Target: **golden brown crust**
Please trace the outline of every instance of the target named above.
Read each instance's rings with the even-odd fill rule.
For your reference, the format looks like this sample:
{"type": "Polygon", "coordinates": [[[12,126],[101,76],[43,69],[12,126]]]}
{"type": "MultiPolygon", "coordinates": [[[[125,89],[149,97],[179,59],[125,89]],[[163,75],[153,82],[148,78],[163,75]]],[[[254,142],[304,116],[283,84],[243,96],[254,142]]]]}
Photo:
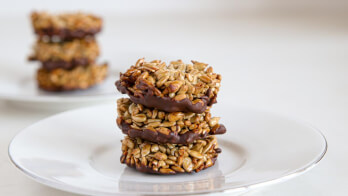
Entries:
{"type": "Polygon", "coordinates": [[[122,155],[120,159],[121,163],[126,163],[129,167],[133,167],[141,172],[169,175],[173,174],[198,172],[214,165],[218,155],[222,150],[218,148],[218,144],[215,136],[209,136],[204,139],[195,140],[193,143],[185,145],[179,144],[160,144],[154,143],[138,138],[131,138],[127,136],[122,141],[122,155]]]}
{"type": "Polygon", "coordinates": [[[37,60],[43,62],[50,62],[61,61],[70,62],[79,59],[87,59],[89,63],[93,63],[100,53],[98,45],[96,41],[92,39],[93,40],[81,40],[77,39],[72,41],[56,43],[52,42],[45,42],[38,40],[34,46],[33,55],[29,56],[30,60],[37,60]]]}
{"type": "Polygon", "coordinates": [[[198,114],[190,112],[166,112],[152,108],[148,108],[140,104],[135,104],[128,98],[121,98],[117,100],[117,108],[118,114],[117,123],[120,129],[126,134],[133,138],[138,137],[152,142],[161,143],[183,144],[192,143],[194,140],[203,138],[209,135],[220,134],[224,134],[226,131],[225,127],[219,123],[219,117],[211,117],[210,108],[208,108],[205,112],[198,114]]]}
{"type": "Polygon", "coordinates": [[[55,69],[50,71],[40,68],[37,72],[37,77],[38,85],[41,89],[51,91],[61,91],[81,89],[86,89],[95,85],[102,82],[106,78],[108,69],[107,64],[99,65],[90,65],[86,67],[77,67],[71,70],[55,69]]]}
{"type": "Polygon", "coordinates": [[[35,30],[40,29],[47,29],[51,28],[56,29],[67,29],[72,30],[81,29],[79,30],[100,29],[102,26],[102,20],[101,18],[91,14],[83,13],[79,12],[75,13],[53,14],[50,14],[46,12],[33,12],[31,15],[31,21],[33,26],[35,30]]]}
{"type": "Polygon", "coordinates": [[[164,62],[157,60],[147,62],[143,59],[139,59],[135,65],[130,67],[125,73],[120,75],[120,79],[116,83],[117,89],[124,94],[128,94],[133,102],[142,104],[148,107],[152,107],[169,112],[188,112],[201,113],[205,111],[207,107],[215,103],[220,86],[221,78],[219,74],[214,73],[212,67],[207,68],[208,64],[195,61],[192,61],[192,64],[184,64],[181,60],[173,61],[167,66],[164,62]]]}

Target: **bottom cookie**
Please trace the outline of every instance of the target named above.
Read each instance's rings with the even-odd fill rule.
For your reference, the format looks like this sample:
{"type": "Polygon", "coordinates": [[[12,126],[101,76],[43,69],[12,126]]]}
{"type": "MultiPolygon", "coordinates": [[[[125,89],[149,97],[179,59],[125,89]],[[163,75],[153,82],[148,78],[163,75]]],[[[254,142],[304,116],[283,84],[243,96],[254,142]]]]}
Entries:
{"type": "Polygon", "coordinates": [[[130,167],[132,167],[141,172],[147,173],[162,174],[166,175],[170,174],[187,173],[198,172],[214,165],[218,155],[222,151],[218,146],[216,136],[209,136],[203,139],[195,140],[194,143],[185,145],[181,144],[159,144],[143,140],[139,138],[131,138],[126,135],[122,142],[122,155],[120,159],[121,163],[125,163],[130,167]]]}
{"type": "Polygon", "coordinates": [[[105,78],[107,74],[107,63],[102,65],[90,65],[86,67],[80,66],[75,68],[71,70],[66,70],[60,68],[49,71],[41,67],[37,72],[37,80],[39,88],[49,91],[64,91],[82,89],[86,89],[95,85],[102,82],[105,78]]]}

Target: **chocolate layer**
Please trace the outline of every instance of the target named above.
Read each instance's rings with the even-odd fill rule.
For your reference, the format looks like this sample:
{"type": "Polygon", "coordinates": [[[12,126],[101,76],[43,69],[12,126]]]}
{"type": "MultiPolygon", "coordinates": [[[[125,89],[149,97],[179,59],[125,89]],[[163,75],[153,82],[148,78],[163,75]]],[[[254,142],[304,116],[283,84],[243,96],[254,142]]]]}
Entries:
{"type": "Polygon", "coordinates": [[[86,88],[73,87],[69,86],[47,86],[40,84],[38,84],[38,87],[43,90],[53,92],[71,91],[80,90],[85,90],[90,88],[94,86],[95,85],[92,85],[86,88]]]}
{"type": "Polygon", "coordinates": [[[139,89],[147,89],[142,91],[144,92],[138,96],[134,96],[132,92],[128,90],[125,86],[122,85],[119,79],[115,84],[118,90],[123,94],[127,94],[134,103],[141,104],[147,107],[154,108],[168,112],[185,112],[202,113],[206,110],[207,106],[209,106],[216,103],[216,96],[210,99],[207,95],[200,98],[204,103],[200,102],[193,104],[188,98],[182,99],[184,100],[177,101],[169,97],[160,97],[155,95],[155,90],[151,88],[144,88],[145,84],[139,83],[139,89]]]}
{"type": "Polygon", "coordinates": [[[63,28],[59,29],[55,28],[43,28],[39,29],[35,29],[35,33],[40,37],[51,37],[55,36],[62,40],[81,39],[82,39],[89,36],[93,36],[101,31],[101,28],[87,29],[69,29],[63,28]]]}
{"type": "MultiPolygon", "coordinates": [[[[189,173],[187,172],[178,172],[174,171],[170,173],[162,173],[158,171],[154,170],[150,167],[146,165],[140,164],[131,164],[126,163],[126,159],[125,155],[121,155],[120,159],[121,163],[123,163],[127,165],[129,167],[134,168],[140,172],[144,173],[148,173],[160,175],[172,175],[180,173],[189,173]]],[[[210,167],[211,167],[214,166],[217,159],[217,157],[215,157],[211,159],[213,164],[210,167]]],[[[220,153],[222,149],[218,148],[216,150],[217,153],[220,153]]],[[[209,168],[208,166],[201,169],[203,170],[209,168]]],[[[194,171],[190,172],[191,173],[195,172],[194,171]]]]}
{"type": "Polygon", "coordinates": [[[199,139],[203,139],[209,135],[223,134],[227,131],[226,130],[225,126],[221,124],[220,125],[216,130],[212,130],[212,132],[202,134],[191,131],[189,131],[183,134],[179,134],[174,132],[171,132],[167,135],[163,133],[147,129],[135,129],[131,128],[129,124],[119,118],[118,122],[117,123],[122,132],[132,138],[134,138],[138,137],[145,140],[157,143],[161,143],[182,144],[187,144],[191,143],[195,140],[199,139]]]}
{"type": "Polygon", "coordinates": [[[42,62],[42,67],[45,69],[50,71],[55,69],[59,68],[67,70],[70,70],[75,68],[79,66],[83,66],[84,67],[89,66],[87,65],[94,63],[89,60],[90,59],[84,58],[77,58],[79,59],[74,59],[71,61],[58,60],[54,61],[46,61],[42,62]]]}

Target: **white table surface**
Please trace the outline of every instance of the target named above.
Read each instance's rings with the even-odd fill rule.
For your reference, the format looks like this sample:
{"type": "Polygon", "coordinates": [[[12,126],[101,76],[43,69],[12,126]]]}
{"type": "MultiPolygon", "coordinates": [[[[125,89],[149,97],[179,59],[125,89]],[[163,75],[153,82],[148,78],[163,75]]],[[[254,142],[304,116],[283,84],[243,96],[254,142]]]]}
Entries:
{"type": "MultiPolygon", "coordinates": [[[[129,13],[125,12],[104,16],[106,24],[105,30],[99,38],[103,53],[102,59],[107,59],[114,68],[123,69],[135,62],[138,57],[174,59],[181,58],[185,60],[194,59],[210,63],[223,77],[222,89],[218,101],[221,108],[227,101],[240,106],[251,107],[284,114],[308,121],[320,129],[326,135],[329,146],[326,156],[315,168],[300,176],[285,182],[253,190],[244,195],[348,195],[348,155],[348,42],[347,13],[341,12],[328,14],[317,10],[306,14],[297,14],[285,12],[268,12],[268,9],[255,12],[237,13],[227,11],[220,5],[221,12],[215,11],[203,14],[198,10],[191,12],[184,10],[182,14],[169,13],[129,13]]],[[[72,194],[48,188],[29,179],[11,164],[7,154],[7,147],[14,135],[27,126],[43,118],[56,113],[59,110],[46,110],[21,107],[1,101],[0,109],[0,195],[16,195],[38,196],[51,195],[60,196],[72,194]]],[[[34,40],[25,13],[10,16],[2,15],[0,22],[2,29],[0,33],[0,70],[11,67],[15,70],[32,72],[34,68],[25,64],[25,58],[30,50],[30,45],[34,40]]]]}

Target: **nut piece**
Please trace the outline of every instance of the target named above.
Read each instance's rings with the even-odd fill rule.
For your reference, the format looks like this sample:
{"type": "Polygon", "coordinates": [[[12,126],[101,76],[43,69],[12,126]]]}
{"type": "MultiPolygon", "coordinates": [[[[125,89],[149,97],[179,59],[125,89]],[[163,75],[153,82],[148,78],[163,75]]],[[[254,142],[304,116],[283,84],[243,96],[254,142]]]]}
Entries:
{"type": "Polygon", "coordinates": [[[159,152],[157,152],[154,154],[154,158],[158,160],[166,160],[167,159],[167,155],[163,153],[159,152]]]}
{"type": "Polygon", "coordinates": [[[189,155],[198,159],[202,159],[203,157],[203,155],[198,152],[193,150],[189,150],[188,153],[191,154],[189,155]]]}
{"type": "Polygon", "coordinates": [[[174,166],[176,165],[173,166],[170,168],[179,173],[183,173],[186,171],[184,169],[178,166],[174,166]]]}
{"type": "Polygon", "coordinates": [[[161,168],[160,171],[160,173],[165,174],[175,174],[175,171],[171,170],[173,169],[165,168],[161,168]]]}
{"type": "Polygon", "coordinates": [[[133,120],[136,122],[145,122],[146,120],[147,119],[145,114],[138,114],[130,116],[132,117],[132,121],[133,120]]]}
{"type": "Polygon", "coordinates": [[[152,144],[151,148],[151,152],[158,152],[159,149],[158,144],[152,144]]]}
{"type": "Polygon", "coordinates": [[[169,113],[168,116],[168,120],[171,122],[175,122],[182,119],[184,117],[184,113],[180,112],[172,112],[174,113],[169,113]]]}
{"type": "Polygon", "coordinates": [[[142,147],[141,152],[141,156],[143,157],[149,154],[150,152],[151,145],[147,143],[144,143],[146,144],[142,147]]]}
{"type": "Polygon", "coordinates": [[[218,123],[220,119],[220,117],[214,117],[210,119],[209,122],[209,126],[212,127],[213,127],[218,124],[218,123]]]}
{"type": "Polygon", "coordinates": [[[187,157],[185,157],[183,161],[183,167],[185,170],[185,171],[190,173],[192,171],[193,167],[192,161],[191,158],[187,157]]]}

